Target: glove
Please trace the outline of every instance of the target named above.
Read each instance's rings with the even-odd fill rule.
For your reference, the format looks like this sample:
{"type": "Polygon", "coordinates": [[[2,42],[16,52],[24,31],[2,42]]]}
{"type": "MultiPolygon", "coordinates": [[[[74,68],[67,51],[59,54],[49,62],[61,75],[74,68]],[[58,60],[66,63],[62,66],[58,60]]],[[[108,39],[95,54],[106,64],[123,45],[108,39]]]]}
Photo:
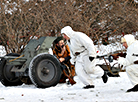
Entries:
{"type": "Polygon", "coordinates": [[[92,62],[94,59],[94,57],[91,57],[90,55],[89,60],[92,62]]]}

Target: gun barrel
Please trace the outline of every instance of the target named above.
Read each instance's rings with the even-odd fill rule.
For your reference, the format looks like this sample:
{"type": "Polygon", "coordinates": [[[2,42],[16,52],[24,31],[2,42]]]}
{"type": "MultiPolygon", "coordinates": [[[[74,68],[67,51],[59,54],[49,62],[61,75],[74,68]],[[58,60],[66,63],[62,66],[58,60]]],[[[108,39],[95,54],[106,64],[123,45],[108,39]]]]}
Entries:
{"type": "Polygon", "coordinates": [[[105,57],[103,58],[108,57],[108,55],[104,55],[100,56],[98,54],[96,58],[98,59],[101,58],[105,57]]]}

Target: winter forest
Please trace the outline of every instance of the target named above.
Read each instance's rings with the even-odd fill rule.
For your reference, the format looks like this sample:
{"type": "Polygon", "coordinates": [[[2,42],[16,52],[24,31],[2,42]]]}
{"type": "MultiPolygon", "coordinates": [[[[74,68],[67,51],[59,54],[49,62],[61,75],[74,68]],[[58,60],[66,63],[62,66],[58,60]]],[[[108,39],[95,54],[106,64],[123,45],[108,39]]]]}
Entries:
{"type": "Polygon", "coordinates": [[[122,36],[126,34],[131,33],[135,34],[136,31],[138,31],[138,1],[136,0],[0,0],[0,44],[4,46],[7,53],[18,53],[20,54],[25,47],[25,46],[29,41],[31,39],[35,37],[40,38],[38,37],[45,36],[59,36],[61,28],[62,28],[67,25],[71,26],[74,30],[83,32],[87,34],[94,42],[95,45],[99,45],[102,44],[106,45],[120,41],[120,36],[122,36]],[[115,39],[110,39],[110,38],[114,38],[115,39]]]}

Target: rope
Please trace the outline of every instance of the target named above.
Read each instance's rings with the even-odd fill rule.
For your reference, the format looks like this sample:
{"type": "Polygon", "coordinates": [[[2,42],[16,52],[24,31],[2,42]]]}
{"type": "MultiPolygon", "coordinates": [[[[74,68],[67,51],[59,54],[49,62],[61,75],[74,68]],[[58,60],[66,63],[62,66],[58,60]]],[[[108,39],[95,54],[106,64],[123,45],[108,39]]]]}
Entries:
{"type": "Polygon", "coordinates": [[[25,55],[22,55],[14,59],[8,61],[10,62],[14,61],[24,56],[25,55]]]}

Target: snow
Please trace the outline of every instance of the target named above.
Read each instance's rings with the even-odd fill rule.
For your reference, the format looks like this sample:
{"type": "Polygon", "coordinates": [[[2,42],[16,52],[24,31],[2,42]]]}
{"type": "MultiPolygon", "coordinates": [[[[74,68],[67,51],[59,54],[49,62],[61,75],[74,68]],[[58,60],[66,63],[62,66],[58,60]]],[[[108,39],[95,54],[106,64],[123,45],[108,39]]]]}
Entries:
{"type": "Polygon", "coordinates": [[[134,2],[138,3],[138,0],[134,0],[134,2]]]}
{"type": "Polygon", "coordinates": [[[4,47],[5,46],[0,45],[0,57],[2,57],[6,55],[6,51],[4,47]]]}
{"type": "MultiPolygon", "coordinates": [[[[126,72],[121,72],[119,73],[120,77],[109,77],[107,83],[103,83],[102,78],[94,80],[95,86],[95,88],[89,89],[83,89],[84,85],[78,78],[76,75],[75,78],[74,78],[77,83],[76,84],[72,86],[65,83],[61,84],[57,84],[56,86],[43,89],[35,87],[35,85],[28,85],[24,84],[20,86],[4,87],[0,82],[0,102],[104,102],[102,101],[106,102],[131,101],[138,101],[138,97],[137,96],[138,92],[132,92],[126,93],[127,89],[132,88],[133,86],[129,80],[127,75],[126,72]]],[[[123,48],[118,46],[120,46],[117,42],[117,47],[110,45],[106,45],[108,46],[101,45],[99,49],[97,46],[97,51],[98,51],[97,55],[102,55],[107,54],[110,52],[111,52],[122,49],[123,48]]],[[[4,55],[6,52],[1,51],[2,47],[0,47],[0,56],[4,55]]],[[[103,63],[102,59],[101,61],[97,61],[100,63],[103,63]]],[[[109,63],[111,64],[116,63],[115,60],[113,63],[109,63]]]]}
{"type": "Polygon", "coordinates": [[[128,78],[125,72],[120,72],[120,77],[109,77],[107,83],[103,83],[102,79],[98,79],[94,80],[95,86],[95,88],[91,89],[83,89],[82,87],[84,86],[80,81],[76,75],[75,77],[75,81],[77,82],[76,84],[72,86],[65,83],[61,84],[57,84],[55,87],[45,88],[46,89],[37,88],[33,85],[26,85],[24,84],[20,86],[8,87],[6,87],[1,84],[0,85],[0,102],[96,102],[96,101],[100,102],[105,101],[105,102],[110,101],[114,102],[121,101],[138,101],[137,92],[134,92],[126,93],[126,90],[133,87],[128,78]]]}

